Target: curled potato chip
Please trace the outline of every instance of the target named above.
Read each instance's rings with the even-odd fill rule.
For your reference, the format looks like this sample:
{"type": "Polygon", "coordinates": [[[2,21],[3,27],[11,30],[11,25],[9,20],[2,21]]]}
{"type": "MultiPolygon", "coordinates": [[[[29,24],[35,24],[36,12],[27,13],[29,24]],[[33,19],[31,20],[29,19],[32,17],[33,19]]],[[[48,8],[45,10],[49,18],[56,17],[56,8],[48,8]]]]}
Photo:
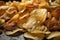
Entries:
{"type": "Polygon", "coordinates": [[[37,33],[37,35],[40,34],[50,34],[50,32],[46,32],[37,30],[35,30],[32,32],[31,33],[36,35],[37,33]]]}
{"type": "Polygon", "coordinates": [[[8,9],[10,7],[8,6],[0,6],[0,9],[8,9]]]}
{"type": "Polygon", "coordinates": [[[47,38],[47,39],[51,39],[56,37],[60,37],[60,32],[52,32],[47,38]]]}
{"type": "Polygon", "coordinates": [[[33,17],[37,18],[35,19],[41,22],[39,23],[43,23],[46,19],[47,15],[47,10],[45,9],[36,9],[31,12],[32,17],[33,17]]]}
{"type": "Polygon", "coordinates": [[[8,22],[14,21],[15,19],[15,22],[18,18],[19,20],[19,14],[17,14],[13,16],[8,22]]]}
{"type": "Polygon", "coordinates": [[[29,33],[24,33],[24,37],[34,39],[36,38],[34,37],[29,33]]]}
{"type": "Polygon", "coordinates": [[[19,19],[19,14],[17,14],[13,16],[9,21],[4,24],[4,28],[8,30],[12,30],[16,28],[15,26],[17,25],[17,19],[19,19]]]}
{"type": "Polygon", "coordinates": [[[42,35],[35,35],[30,33],[26,33],[25,32],[24,37],[29,38],[35,40],[43,40],[43,39],[45,35],[41,34],[42,35]]]}
{"type": "Polygon", "coordinates": [[[2,18],[8,15],[5,13],[1,16],[0,17],[1,18],[2,18]]]}
{"type": "Polygon", "coordinates": [[[10,6],[0,6],[0,16],[4,15],[6,11],[9,7],[10,6]]]}
{"type": "Polygon", "coordinates": [[[23,28],[24,28],[29,31],[31,31],[32,27],[34,27],[36,23],[36,20],[32,18],[31,18],[27,21],[28,22],[23,24],[23,28]]]}
{"type": "Polygon", "coordinates": [[[9,14],[11,14],[17,11],[15,7],[10,7],[5,11],[9,14]]]}
{"type": "Polygon", "coordinates": [[[49,0],[50,6],[50,8],[54,8],[60,6],[59,2],[60,4],[60,1],[58,0],[49,0]]]}
{"type": "Polygon", "coordinates": [[[28,13],[23,13],[22,16],[21,14],[17,23],[19,24],[23,24],[23,23],[27,22],[28,19],[30,14],[28,13]]]}
{"type": "Polygon", "coordinates": [[[14,16],[15,16],[16,12],[17,14],[16,10],[12,11],[10,9],[11,13],[9,12],[5,12],[8,10],[5,10],[5,11],[1,16],[0,18],[7,20],[8,20],[14,16]]]}
{"type": "Polygon", "coordinates": [[[15,7],[17,11],[23,12],[26,8],[26,4],[24,2],[20,2],[14,1],[12,2],[7,2],[6,5],[11,7],[15,7]]]}
{"type": "Polygon", "coordinates": [[[5,31],[5,34],[8,35],[13,35],[18,33],[16,32],[24,32],[24,30],[22,29],[17,28],[17,29],[10,31],[5,31]]]}
{"type": "Polygon", "coordinates": [[[18,4],[20,5],[16,5],[17,8],[20,13],[21,11],[21,13],[25,11],[26,9],[26,4],[21,2],[21,3],[18,4]]]}

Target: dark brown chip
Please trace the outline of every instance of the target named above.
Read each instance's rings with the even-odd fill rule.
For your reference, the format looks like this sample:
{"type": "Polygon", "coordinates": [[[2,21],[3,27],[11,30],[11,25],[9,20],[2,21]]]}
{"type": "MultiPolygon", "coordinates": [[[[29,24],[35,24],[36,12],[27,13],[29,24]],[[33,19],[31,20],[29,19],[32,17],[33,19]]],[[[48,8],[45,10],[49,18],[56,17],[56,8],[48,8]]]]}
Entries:
{"type": "Polygon", "coordinates": [[[5,4],[5,2],[1,1],[0,2],[0,6],[5,4]]]}
{"type": "Polygon", "coordinates": [[[5,29],[11,31],[9,30],[14,30],[16,27],[17,23],[15,22],[10,22],[12,23],[7,23],[4,27],[5,29]]]}
{"type": "Polygon", "coordinates": [[[47,28],[51,31],[60,31],[60,21],[51,21],[47,22],[47,28]]]}
{"type": "Polygon", "coordinates": [[[54,17],[59,19],[60,17],[60,8],[57,8],[57,9],[53,11],[53,15],[54,17]]]}

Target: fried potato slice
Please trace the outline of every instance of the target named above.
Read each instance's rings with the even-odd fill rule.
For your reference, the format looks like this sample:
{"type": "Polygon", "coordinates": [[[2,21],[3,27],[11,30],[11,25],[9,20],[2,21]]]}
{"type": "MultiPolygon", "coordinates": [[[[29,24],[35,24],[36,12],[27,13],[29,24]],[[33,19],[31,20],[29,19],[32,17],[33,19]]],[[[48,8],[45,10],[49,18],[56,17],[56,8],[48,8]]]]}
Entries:
{"type": "Polygon", "coordinates": [[[8,35],[13,35],[17,34],[18,35],[17,31],[18,32],[24,32],[24,30],[22,29],[16,28],[15,30],[9,31],[5,31],[5,34],[8,35]]]}
{"type": "Polygon", "coordinates": [[[39,35],[35,35],[30,33],[26,33],[25,32],[24,37],[29,38],[35,40],[43,40],[44,36],[43,34],[40,34],[40,37],[39,35]]]}
{"type": "Polygon", "coordinates": [[[47,38],[47,39],[51,39],[56,37],[60,37],[60,32],[52,32],[47,38]]]}
{"type": "Polygon", "coordinates": [[[35,19],[41,22],[39,23],[43,23],[46,19],[47,15],[47,10],[45,9],[36,9],[31,12],[32,17],[33,17],[37,18],[35,19]]]}

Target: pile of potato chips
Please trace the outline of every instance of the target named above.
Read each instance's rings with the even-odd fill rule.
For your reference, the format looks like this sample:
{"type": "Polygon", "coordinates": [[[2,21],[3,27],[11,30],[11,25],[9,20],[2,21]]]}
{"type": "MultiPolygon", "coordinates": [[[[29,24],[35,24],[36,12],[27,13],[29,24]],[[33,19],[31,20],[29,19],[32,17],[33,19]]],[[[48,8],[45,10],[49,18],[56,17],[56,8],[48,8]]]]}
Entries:
{"type": "Polygon", "coordinates": [[[27,38],[31,39],[32,40],[44,40],[45,37],[47,40],[51,40],[49,39],[54,40],[60,40],[59,38],[60,36],[60,0],[52,0],[54,1],[50,0],[21,0],[21,2],[17,1],[12,1],[14,2],[8,1],[10,2],[4,2],[0,4],[0,32],[4,32],[5,34],[9,36],[13,36],[17,35],[21,33],[23,33],[24,37],[27,38]]]}

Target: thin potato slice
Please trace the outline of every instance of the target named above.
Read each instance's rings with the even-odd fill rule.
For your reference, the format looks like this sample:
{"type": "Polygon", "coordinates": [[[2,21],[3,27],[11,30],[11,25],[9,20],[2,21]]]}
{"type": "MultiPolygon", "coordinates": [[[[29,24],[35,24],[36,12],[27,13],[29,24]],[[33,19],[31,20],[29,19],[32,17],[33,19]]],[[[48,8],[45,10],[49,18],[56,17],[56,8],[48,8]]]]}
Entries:
{"type": "Polygon", "coordinates": [[[40,23],[42,23],[46,20],[47,14],[47,10],[45,9],[36,9],[31,12],[32,17],[36,17],[36,20],[40,21],[40,23]]]}
{"type": "Polygon", "coordinates": [[[19,14],[17,14],[13,16],[8,22],[15,21],[18,19],[19,19],[19,14]]]}
{"type": "Polygon", "coordinates": [[[47,39],[51,39],[57,37],[59,37],[60,36],[60,32],[52,32],[47,38],[47,39]]]}
{"type": "Polygon", "coordinates": [[[24,36],[24,37],[29,38],[35,40],[43,40],[44,36],[42,33],[39,37],[39,35],[37,36],[33,34],[29,33],[25,33],[24,36]]]}
{"type": "Polygon", "coordinates": [[[23,31],[25,30],[21,29],[18,28],[12,31],[5,31],[5,34],[8,35],[13,35],[18,33],[16,32],[25,32],[23,31]]]}

